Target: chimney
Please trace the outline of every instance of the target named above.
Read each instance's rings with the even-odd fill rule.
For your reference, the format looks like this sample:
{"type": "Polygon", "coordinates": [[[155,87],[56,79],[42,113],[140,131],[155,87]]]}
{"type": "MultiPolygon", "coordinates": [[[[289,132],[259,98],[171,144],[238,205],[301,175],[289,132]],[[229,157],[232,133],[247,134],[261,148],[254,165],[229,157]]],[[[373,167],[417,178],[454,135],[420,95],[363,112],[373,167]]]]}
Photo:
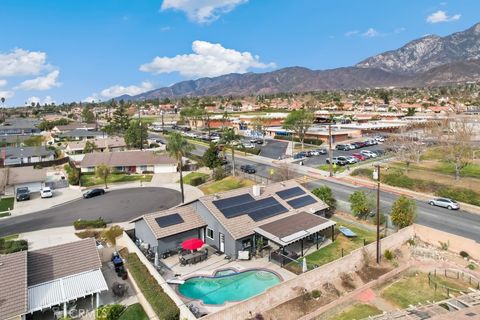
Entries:
{"type": "Polygon", "coordinates": [[[257,197],[261,195],[261,186],[259,185],[253,185],[252,188],[252,193],[254,197],[257,197]]]}

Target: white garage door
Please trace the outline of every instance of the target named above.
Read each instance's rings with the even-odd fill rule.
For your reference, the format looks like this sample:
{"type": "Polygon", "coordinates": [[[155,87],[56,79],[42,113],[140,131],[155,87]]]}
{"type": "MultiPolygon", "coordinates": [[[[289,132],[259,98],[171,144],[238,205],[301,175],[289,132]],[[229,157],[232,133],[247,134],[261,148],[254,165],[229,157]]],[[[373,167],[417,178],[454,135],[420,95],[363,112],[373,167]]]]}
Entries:
{"type": "Polygon", "coordinates": [[[40,182],[31,182],[33,183],[29,183],[19,184],[15,185],[15,193],[17,189],[21,187],[28,187],[30,192],[32,193],[34,192],[38,192],[40,191],[42,187],[42,183],[40,182]]]}
{"type": "Polygon", "coordinates": [[[176,165],[156,165],[154,168],[154,173],[169,173],[176,172],[176,165]]]}

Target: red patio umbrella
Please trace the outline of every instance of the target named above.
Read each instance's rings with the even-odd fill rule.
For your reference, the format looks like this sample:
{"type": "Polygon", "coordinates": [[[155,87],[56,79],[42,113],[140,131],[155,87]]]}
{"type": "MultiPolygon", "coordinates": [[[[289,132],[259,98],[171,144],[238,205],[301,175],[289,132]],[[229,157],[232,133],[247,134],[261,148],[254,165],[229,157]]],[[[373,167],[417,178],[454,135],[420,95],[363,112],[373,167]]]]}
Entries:
{"type": "Polygon", "coordinates": [[[201,248],[204,244],[204,242],[200,239],[196,238],[192,238],[194,239],[189,239],[184,241],[181,245],[183,249],[188,250],[195,250],[201,248]]]}

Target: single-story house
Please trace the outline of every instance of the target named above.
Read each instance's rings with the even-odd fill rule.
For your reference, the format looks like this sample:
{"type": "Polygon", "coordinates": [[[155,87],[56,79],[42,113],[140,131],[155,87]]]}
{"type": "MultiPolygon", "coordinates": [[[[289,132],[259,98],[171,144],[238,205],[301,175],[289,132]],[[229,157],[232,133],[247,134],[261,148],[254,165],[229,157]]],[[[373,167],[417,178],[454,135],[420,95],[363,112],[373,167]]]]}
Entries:
{"type": "Polygon", "coordinates": [[[86,144],[89,141],[94,143],[96,147],[94,151],[99,152],[112,151],[110,152],[119,151],[124,151],[127,147],[127,146],[123,137],[108,137],[110,138],[100,139],[74,141],[68,142],[66,146],[65,151],[68,155],[82,154],[86,144]]]}
{"type": "Polygon", "coordinates": [[[0,256],[0,310],[0,319],[10,320],[15,319],[25,319],[26,315],[62,305],[66,315],[67,309],[66,304],[71,301],[89,296],[96,296],[97,306],[99,305],[99,293],[109,290],[101,269],[102,265],[94,238],[89,238],[83,240],[32,251],[24,251],[0,256]]]}
{"type": "Polygon", "coordinates": [[[75,122],[65,125],[59,125],[54,127],[51,131],[54,133],[63,133],[72,131],[77,130],[91,131],[96,130],[97,126],[95,123],[86,123],[75,122]]]}
{"type": "Polygon", "coordinates": [[[11,165],[26,164],[34,164],[54,160],[55,158],[55,152],[46,148],[45,146],[34,146],[32,147],[8,147],[2,150],[1,151],[2,157],[4,161],[5,166],[11,165]]]}
{"type": "Polygon", "coordinates": [[[169,156],[156,154],[151,151],[124,151],[120,152],[112,152],[90,153],[85,155],[80,164],[81,173],[94,172],[96,167],[103,164],[111,167],[113,171],[136,173],[142,173],[146,171],[157,173],[171,173],[177,171],[177,161],[169,156]]]}
{"type": "Polygon", "coordinates": [[[76,129],[71,131],[60,133],[55,135],[55,140],[66,140],[73,141],[77,140],[98,139],[106,138],[109,136],[104,132],[96,131],[92,131],[81,129],[76,129]]]}
{"type": "Polygon", "coordinates": [[[21,118],[10,118],[12,119],[7,119],[4,123],[0,125],[0,135],[25,135],[23,134],[29,135],[40,134],[41,130],[37,126],[41,122],[35,119],[21,118]]]}
{"type": "Polygon", "coordinates": [[[192,202],[162,212],[144,215],[132,221],[135,225],[135,237],[142,242],[146,242],[160,254],[167,250],[176,249],[185,238],[200,238],[207,244],[235,259],[241,251],[254,252],[259,239],[264,243],[283,249],[295,243],[300,244],[303,252],[304,239],[309,239],[318,243],[320,237],[324,238],[327,234],[333,234],[334,222],[321,216],[329,208],[326,204],[314,196],[306,189],[295,181],[291,180],[264,186],[256,186],[238,189],[202,197],[192,202]],[[164,241],[165,236],[169,241],[164,241]]]}
{"type": "Polygon", "coordinates": [[[31,166],[25,167],[15,167],[7,168],[7,185],[13,187],[14,192],[21,187],[28,187],[31,192],[39,192],[44,185],[46,180],[47,174],[47,168],[40,169],[36,169],[31,166]]]}

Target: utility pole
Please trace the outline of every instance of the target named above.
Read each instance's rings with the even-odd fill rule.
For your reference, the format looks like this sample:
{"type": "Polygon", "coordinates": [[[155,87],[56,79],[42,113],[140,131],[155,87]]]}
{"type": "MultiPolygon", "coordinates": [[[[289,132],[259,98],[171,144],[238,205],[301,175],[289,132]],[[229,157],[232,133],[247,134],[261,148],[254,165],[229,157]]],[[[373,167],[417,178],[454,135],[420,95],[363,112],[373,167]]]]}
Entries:
{"type": "Polygon", "coordinates": [[[376,252],[376,259],[378,265],[380,262],[380,210],[380,169],[381,169],[380,165],[375,165],[374,179],[378,180],[377,181],[377,199],[376,220],[377,237],[376,252]]]}
{"type": "Polygon", "coordinates": [[[143,130],[142,125],[140,111],[141,113],[141,107],[139,104],[138,111],[138,120],[140,135],[140,149],[143,150],[143,130]]]}
{"type": "Polygon", "coordinates": [[[333,177],[333,171],[332,154],[332,136],[331,121],[328,126],[329,136],[329,176],[332,177],[333,177]]]}

